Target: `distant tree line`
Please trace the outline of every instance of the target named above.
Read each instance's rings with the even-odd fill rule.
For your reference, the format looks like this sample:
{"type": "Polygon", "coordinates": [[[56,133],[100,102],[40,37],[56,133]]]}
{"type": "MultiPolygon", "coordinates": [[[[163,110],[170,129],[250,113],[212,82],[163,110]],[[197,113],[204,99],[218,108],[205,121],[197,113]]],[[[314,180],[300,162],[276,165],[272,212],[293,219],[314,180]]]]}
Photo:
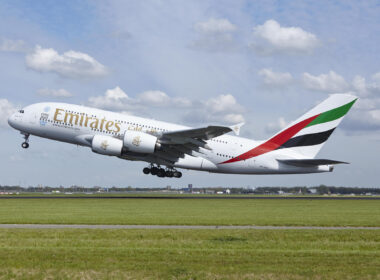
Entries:
{"type": "Polygon", "coordinates": [[[328,194],[341,194],[346,195],[351,194],[360,195],[364,195],[368,193],[375,194],[380,194],[380,188],[370,188],[348,187],[337,187],[333,186],[319,185],[321,186],[311,187],[302,186],[294,187],[259,187],[253,190],[252,193],[257,194],[277,194],[281,193],[298,194],[317,194],[321,195],[328,194]]]}
{"type": "Polygon", "coordinates": [[[27,187],[13,186],[6,185],[2,186],[0,184],[0,192],[50,192],[54,191],[67,192],[84,192],[82,193],[91,192],[99,192],[97,191],[106,192],[112,192],[141,191],[150,191],[165,190],[168,188],[134,188],[130,186],[126,187],[105,187],[95,186],[91,187],[79,186],[74,185],[74,186],[67,187],[59,186],[61,187],[38,186],[31,186],[27,187]]]}
{"type": "Polygon", "coordinates": [[[330,194],[340,194],[344,195],[355,194],[355,195],[376,194],[380,195],[380,188],[343,187],[329,186],[323,185],[312,187],[301,186],[287,187],[258,187],[254,189],[246,188],[209,187],[204,188],[199,188],[195,187],[191,189],[187,188],[171,189],[169,186],[165,188],[152,188],[148,187],[140,188],[135,188],[130,186],[126,187],[117,187],[115,186],[107,188],[96,186],[91,187],[79,186],[74,185],[74,186],[67,187],[59,186],[61,187],[37,186],[30,186],[26,188],[18,186],[0,185],[0,192],[49,192],[58,191],[62,193],[67,192],[79,193],[94,192],[147,192],[151,191],[155,192],[160,191],[169,191],[167,190],[190,192],[190,191],[204,193],[225,192],[228,188],[231,194],[255,194],[259,195],[282,194],[317,194],[321,195],[330,194]]]}
{"type": "Polygon", "coordinates": [[[318,194],[350,194],[363,195],[369,193],[376,194],[380,194],[380,188],[369,188],[349,187],[338,187],[321,185],[315,188],[318,194]]]}

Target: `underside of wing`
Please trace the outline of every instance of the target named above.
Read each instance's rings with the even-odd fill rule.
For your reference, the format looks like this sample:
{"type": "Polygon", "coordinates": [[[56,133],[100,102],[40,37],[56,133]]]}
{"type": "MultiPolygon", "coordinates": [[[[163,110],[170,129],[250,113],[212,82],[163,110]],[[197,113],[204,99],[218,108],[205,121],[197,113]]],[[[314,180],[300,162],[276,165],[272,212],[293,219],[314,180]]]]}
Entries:
{"type": "Polygon", "coordinates": [[[301,167],[310,167],[322,165],[329,165],[344,164],[348,164],[350,163],[340,161],[325,159],[287,159],[281,160],[279,159],[278,161],[285,164],[301,167]]]}

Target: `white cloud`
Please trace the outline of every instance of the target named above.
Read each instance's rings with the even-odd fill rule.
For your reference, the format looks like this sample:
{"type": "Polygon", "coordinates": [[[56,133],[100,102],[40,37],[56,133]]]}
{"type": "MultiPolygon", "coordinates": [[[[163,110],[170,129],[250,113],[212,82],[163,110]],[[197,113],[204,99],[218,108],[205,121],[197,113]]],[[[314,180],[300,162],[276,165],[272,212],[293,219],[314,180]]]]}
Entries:
{"type": "Polygon", "coordinates": [[[287,72],[275,72],[270,69],[266,68],[265,69],[261,69],[258,73],[263,79],[263,83],[267,86],[272,87],[283,86],[287,85],[292,82],[293,78],[291,74],[287,72]]]}
{"type": "Polygon", "coordinates": [[[355,130],[356,131],[367,131],[380,130],[380,109],[367,110],[360,110],[360,109],[355,112],[352,113],[354,114],[348,115],[348,117],[347,122],[343,122],[343,128],[344,128],[351,131],[355,130]]]}
{"type": "Polygon", "coordinates": [[[114,101],[119,101],[128,100],[129,98],[127,94],[118,86],[113,89],[108,89],[105,93],[105,98],[114,101]]]}
{"type": "Polygon", "coordinates": [[[347,121],[343,123],[343,128],[349,131],[376,131],[380,130],[380,73],[376,73],[371,76],[371,81],[367,82],[365,78],[359,75],[355,76],[352,82],[352,88],[355,92],[360,98],[354,106],[353,111],[347,116],[347,121]]]}
{"type": "Polygon", "coordinates": [[[60,54],[55,50],[51,48],[47,48],[45,49],[39,46],[36,46],[33,52],[26,56],[26,65],[31,69],[41,72],[54,72],[63,77],[76,79],[91,78],[104,76],[108,73],[106,67],[87,54],[71,50],[64,53],[60,54]]]}
{"type": "Polygon", "coordinates": [[[315,76],[307,72],[303,73],[302,78],[303,86],[308,89],[322,92],[333,93],[340,93],[350,91],[354,94],[359,96],[363,98],[367,98],[372,96],[376,96],[380,91],[380,73],[372,74],[372,82],[367,82],[366,78],[359,75],[354,76],[352,82],[347,82],[342,76],[338,74],[333,71],[330,71],[326,74],[322,74],[315,76]]]}
{"type": "Polygon", "coordinates": [[[197,102],[196,101],[190,111],[187,112],[184,117],[184,121],[191,124],[208,123],[218,123],[235,124],[244,121],[244,117],[241,113],[245,112],[245,108],[237,102],[235,98],[229,94],[224,95],[220,95],[214,98],[211,98],[207,100],[197,102]]]}
{"type": "Polygon", "coordinates": [[[360,95],[361,96],[363,96],[367,95],[367,86],[365,78],[361,76],[357,75],[358,76],[355,76],[352,82],[352,86],[356,93],[360,95]]]}
{"type": "Polygon", "coordinates": [[[169,96],[164,92],[157,90],[149,90],[141,93],[137,95],[137,97],[134,101],[136,104],[145,106],[164,107],[170,107],[174,106],[177,108],[181,108],[190,107],[192,104],[191,100],[181,97],[171,97],[169,96]]]}
{"type": "Polygon", "coordinates": [[[236,123],[243,122],[244,118],[242,114],[245,110],[243,106],[239,104],[233,96],[229,94],[219,96],[205,100],[190,100],[186,98],[176,97],[171,97],[161,91],[148,91],[138,94],[136,98],[129,97],[120,87],[107,90],[104,95],[95,97],[90,97],[88,101],[89,106],[117,111],[130,115],[136,113],[141,115],[143,110],[157,108],[164,109],[168,108],[165,113],[178,115],[178,110],[181,110],[181,114],[184,114],[184,119],[186,123],[197,124],[206,122],[231,123],[236,123]]]}
{"type": "Polygon", "coordinates": [[[64,89],[54,89],[42,88],[44,89],[39,89],[37,92],[38,95],[48,97],[54,97],[63,98],[72,97],[73,95],[73,94],[64,89]]]}
{"type": "Polygon", "coordinates": [[[149,105],[158,106],[168,106],[171,101],[171,100],[167,94],[161,91],[146,91],[138,95],[138,99],[141,103],[149,105]]]}
{"type": "Polygon", "coordinates": [[[227,19],[219,19],[211,18],[207,21],[198,23],[193,27],[198,34],[198,38],[192,42],[191,47],[195,49],[212,52],[221,52],[230,51],[234,49],[235,45],[233,33],[236,31],[236,26],[227,19]]]}
{"type": "Polygon", "coordinates": [[[315,48],[319,46],[319,41],[315,35],[298,27],[283,27],[275,20],[271,19],[266,21],[263,25],[254,26],[253,31],[254,41],[251,45],[252,48],[260,54],[267,55],[274,53],[288,53],[292,54],[307,53],[311,53],[315,48]]]}
{"type": "Polygon", "coordinates": [[[165,107],[169,108],[173,106],[177,107],[187,107],[191,106],[192,102],[185,98],[174,97],[170,97],[164,92],[155,90],[151,91],[146,91],[138,94],[136,98],[132,98],[127,95],[121,88],[117,86],[116,88],[107,90],[105,94],[101,96],[93,97],[89,97],[89,105],[94,107],[113,110],[120,111],[124,111],[130,114],[134,111],[138,111],[142,108],[147,107],[165,107]]]}
{"type": "Polygon", "coordinates": [[[161,91],[155,90],[151,91],[146,91],[141,93],[137,95],[137,97],[134,102],[137,104],[146,106],[165,107],[169,107],[173,106],[180,107],[189,107],[193,104],[192,103],[189,99],[180,97],[170,97],[165,93],[161,91]]]}
{"type": "Polygon", "coordinates": [[[132,101],[132,99],[128,97],[128,95],[118,86],[113,89],[108,89],[105,93],[104,95],[95,97],[90,97],[88,101],[90,106],[100,108],[114,110],[129,110],[128,106],[134,105],[132,104],[128,104],[128,102],[132,101]]]}
{"type": "Polygon", "coordinates": [[[223,117],[224,124],[225,123],[231,124],[235,124],[240,123],[245,121],[245,120],[242,114],[228,114],[223,117]]]}
{"type": "MultiPolygon", "coordinates": [[[[322,92],[333,93],[337,92],[358,95],[360,98],[355,104],[353,108],[349,113],[346,120],[342,126],[345,130],[352,131],[376,131],[380,130],[380,94],[380,83],[377,81],[380,76],[379,72],[371,76],[372,81],[367,82],[365,78],[357,74],[349,84],[344,78],[333,71],[331,71],[326,74],[315,76],[308,73],[303,73],[302,80],[304,86],[309,89],[322,92]]],[[[277,121],[270,123],[265,127],[265,131],[269,133],[274,133],[279,131],[284,128],[287,124],[284,118],[280,117],[277,121]]],[[[259,75],[263,77],[264,84],[275,84],[278,76],[271,69],[263,69],[259,71],[259,75]]]]}
{"type": "Polygon", "coordinates": [[[359,100],[355,103],[355,107],[353,108],[360,110],[364,110],[368,111],[373,110],[377,108],[380,108],[380,98],[373,98],[368,97],[364,98],[359,98],[359,100]]]}
{"type": "Polygon", "coordinates": [[[13,40],[5,38],[2,38],[0,42],[0,51],[9,52],[25,52],[27,48],[25,42],[22,40],[13,40]]]}
{"type": "Polygon", "coordinates": [[[171,99],[173,100],[172,103],[177,107],[185,108],[187,107],[191,107],[193,103],[192,101],[186,98],[180,97],[175,97],[171,99]]]}
{"type": "Polygon", "coordinates": [[[318,76],[314,76],[308,73],[303,73],[303,77],[302,77],[304,85],[307,89],[318,91],[328,92],[332,93],[348,91],[349,85],[342,76],[339,75],[333,71],[331,71],[327,74],[322,74],[318,76]]]}
{"type": "Polygon", "coordinates": [[[368,83],[364,77],[358,75],[354,77],[352,84],[353,88],[358,95],[362,97],[379,96],[380,90],[380,73],[376,73],[371,77],[372,81],[368,83]]]}
{"type": "Polygon", "coordinates": [[[204,105],[207,110],[212,113],[217,113],[230,112],[237,113],[243,111],[243,107],[239,104],[237,102],[235,98],[235,97],[230,94],[225,94],[227,95],[220,95],[215,98],[211,98],[203,103],[205,104],[204,105]]]}
{"type": "Polygon", "coordinates": [[[288,123],[287,123],[283,117],[281,117],[277,119],[277,121],[269,123],[266,125],[265,130],[268,133],[274,133],[278,132],[287,126],[288,123]]]}
{"type": "Polygon", "coordinates": [[[6,127],[8,126],[8,122],[7,122],[10,115],[12,115],[16,110],[15,106],[10,102],[6,99],[0,99],[0,126],[6,127]]]}

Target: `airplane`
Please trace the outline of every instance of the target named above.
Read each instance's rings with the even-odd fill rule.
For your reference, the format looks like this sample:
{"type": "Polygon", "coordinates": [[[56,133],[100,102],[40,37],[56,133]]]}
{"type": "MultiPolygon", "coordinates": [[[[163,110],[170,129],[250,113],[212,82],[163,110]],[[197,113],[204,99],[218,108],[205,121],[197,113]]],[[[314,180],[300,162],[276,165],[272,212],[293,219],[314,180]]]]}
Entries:
{"type": "Polygon", "coordinates": [[[112,156],[127,160],[147,162],[149,165],[143,169],[143,174],[151,174],[160,177],[172,177],[179,178],[183,175],[178,169],[205,171],[213,173],[244,174],[300,174],[330,172],[334,170],[334,165],[346,163],[341,161],[315,158],[324,144],[356,101],[358,97],[348,94],[332,94],[325,100],[267,140],[257,141],[237,136],[243,123],[231,126],[224,126],[212,125],[205,127],[193,128],[180,125],[72,104],[47,102],[32,104],[20,110],[9,117],[8,122],[11,127],[20,131],[25,140],[22,144],[22,148],[28,148],[30,135],[87,147],[97,154],[112,156]],[[237,135],[225,135],[233,131],[237,135]]]}

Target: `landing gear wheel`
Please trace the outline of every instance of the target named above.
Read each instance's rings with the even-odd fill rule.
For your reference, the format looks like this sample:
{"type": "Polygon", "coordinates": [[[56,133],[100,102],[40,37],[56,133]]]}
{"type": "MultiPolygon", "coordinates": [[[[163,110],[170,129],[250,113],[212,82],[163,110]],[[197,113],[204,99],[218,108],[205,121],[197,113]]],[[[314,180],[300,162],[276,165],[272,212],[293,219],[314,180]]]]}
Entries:
{"type": "Polygon", "coordinates": [[[26,149],[30,146],[29,145],[27,142],[23,142],[21,146],[22,146],[22,148],[26,149]]]}
{"type": "Polygon", "coordinates": [[[146,168],[143,169],[143,173],[147,175],[147,174],[151,173],[151,169],[146,167],[146,168]]]}
{"type": "Polygon", "coordinates": [[[175,171],[173,175],[175,178],[181,178],[182,177],[182,173],[178,171],[175,171]]]}
{"type": "Polygon", "coordinates": [[[29,143],[27,142],[29,142],[29,138],[30,134],[21,132],[21,134],[24,136],[22,137],[26,140],[22,143],[21,147],[22,145],[22,148],[27,149],[29,147],[29,143]]]}
{"type": "Polygon", "coordinates": [[[152,167],[151,170],[151,174],[153,175],[157,175],[159,169],[156,167],[152,167]]]}
{"type": "Polygon", "coordinates": [[[174,173],[172,172],[174,171],[166,170],[165,172],[165,176],[171,178],[172,178],[174,173]]]}
{"type": "Polygon", "coordinates": [[[161,177],[165,177],[166,173],[165,175],[165,170],[161,168],[158,170],[157,176],[163,178],[161,177]]]}
{"type": "Polygon", "coordinates": [[[180,178],[182,177],[182,173],[171,166],[167,166],[166,168],[163,168],[159,165],[154,164],[150,164],[149,167],[144,168],[143,171],[144,174],[148,174],[155,175],[161,178],[167,177],[170,178],[180,178]]]}

